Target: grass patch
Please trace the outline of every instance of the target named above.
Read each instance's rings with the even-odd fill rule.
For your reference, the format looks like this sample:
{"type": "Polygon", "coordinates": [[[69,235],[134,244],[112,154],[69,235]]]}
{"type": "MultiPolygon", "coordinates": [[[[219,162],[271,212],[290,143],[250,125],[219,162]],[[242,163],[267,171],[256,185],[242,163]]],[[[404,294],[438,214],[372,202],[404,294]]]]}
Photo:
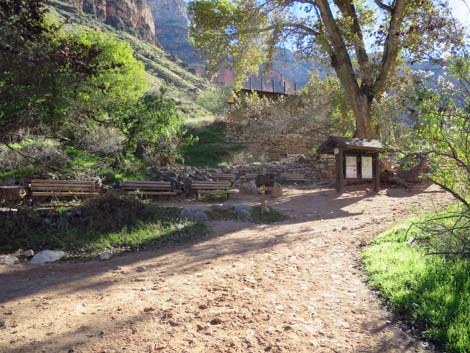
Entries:
{"type": "Polygon", "coordinates": [[[258,205],[251,208],[251,218],[253,222],[258,223],[268,223],[266,224],[280,222],[288,218],[286,216],[277,210],[271,207],[267,207],[265,214],[261,214],[261,206],[258,205]]]}
{"type": "Polygon", "coordinates": [[[81,206],[77,208],[66,208],[43,210],[21,209],[16,212],[6,212],[0,213],[0,252],[11,252],[20,248],[38,251],[45,249],[64,250],[68,257],[90,257],[105,249],[113,248],[117,252],[139,249],[153,248],[171,242],[180,242],[205,234],[205,227],[193,221],[179,219],[180,209],[173,207],[161,207],[151,202],[146,202],[119,194],[110,192],[100,197],[88,200],[81,206]]]}
{"type": "MultiPolygon", "coordinates": [[[[424,248],[420,244],[419,240],[430,236],[413,227],[408,233],[409,224],[403,224],[378,236],[363,254],[363,263],[365,270],[369,277],[370,286],[378,290],[394,312],[399,314],[407,321],[421,330],[426,338],[442,345],[450,352],[470,353],[470,261],[463,259],[450,259],[439,256],[426,256],[424,248]]],[[[426,220],[421,217],[420,221],[426,220]]]]}
{"type": "Polygon", "coordinates": [[[215,167],[224,165],[228,163],[232,154],[243,150],[244,146],[240,144],[230,144],[226,142],[226,134],[224,124],[219,122],[202,127],[189,129],[189,132],[194,136],[198,138],[198,140],[192,144],[186,147],[183,151],[183,157],[186,165],[200,166],[215,167]]]}

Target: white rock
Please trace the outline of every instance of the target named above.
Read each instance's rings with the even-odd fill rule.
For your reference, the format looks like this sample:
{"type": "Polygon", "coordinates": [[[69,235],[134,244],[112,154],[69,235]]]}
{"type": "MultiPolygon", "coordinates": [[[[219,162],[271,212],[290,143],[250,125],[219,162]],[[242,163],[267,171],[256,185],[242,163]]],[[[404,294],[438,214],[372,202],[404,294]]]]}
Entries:
{"type": "Polygon", "coordinates": [[[8,255],[0,255],[0,264],[11,265],[13,265],[19,262],[18,258],[16,256],[8,255]]]}
{"type": "Polygon", "coordinates": [[[28,257],[33,257],[35,254],[33,250],[31,249],[24,251],[22,255],[25,257],[30,258],[28,257]]]}
{"type": "Polygon", "coordinates": [[[240,192],[246,194],[258,195],[259,193],[259,191],[254,181],[249,181],[251,182],[246,182],[240,185],[240,192]]]}
{"type": "Polygon", "coordinates": [[[108,260],[111,259],[111,258],[113,254],[111,251],[105,251],[100,253],[99,254],[99,259],[102,261],[108,260]]]}
{"type": "Polygon", "coordinates": [[[206,212],[206,208],[183,208],[180,213],[180,217],[184,219],[189,219],[194,220],[199,222],[203,222],[208,220],[208,217],[206,212]]]}
{"type": "Polygon", "coordinates": [[[37,254],[31,259],[31,264],[40,264],[57,261],[62,258],[66,254],[62,251],[42,250],[44,251],[41,251],[37,254]]]}

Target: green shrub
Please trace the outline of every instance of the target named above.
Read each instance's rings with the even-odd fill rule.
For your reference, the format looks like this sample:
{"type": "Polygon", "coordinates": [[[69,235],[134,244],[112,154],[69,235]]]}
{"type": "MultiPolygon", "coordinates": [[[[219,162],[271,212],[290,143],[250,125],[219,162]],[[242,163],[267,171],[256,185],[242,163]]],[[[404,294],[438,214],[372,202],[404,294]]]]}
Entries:
{"type": "Polygon", "coordinates": [[[261,206],[254,206],[252,209],[251,216],[252,220],[256,223],[273,223],[280,222],[288,218],[286,216],[277,210],[271,207],[267,207],[265,214],[261,214],[261,206]]]}
{"type": "Polygon", "coordinates": [[[26,208],[20,209],[16,212],[0,212],[0,251],[10,252],[22,248],[30,248],[37,251],[43,249],[60,249],[66,251],[69,256],[90,256],[106,248],[115,248],[116,252],[132,249],[150,248],[168,242],[177,242],[200,236],[206,233],[204,226],[193,221],[183,220],[179,218],[180,209],[173,207],[161,207],[151,202],[145,202],[136,198],[131,198],[119,193],[110,192],[102,196],[85,201],[82,206],[75,208],[63,208],[38,211],[26,208]]]}

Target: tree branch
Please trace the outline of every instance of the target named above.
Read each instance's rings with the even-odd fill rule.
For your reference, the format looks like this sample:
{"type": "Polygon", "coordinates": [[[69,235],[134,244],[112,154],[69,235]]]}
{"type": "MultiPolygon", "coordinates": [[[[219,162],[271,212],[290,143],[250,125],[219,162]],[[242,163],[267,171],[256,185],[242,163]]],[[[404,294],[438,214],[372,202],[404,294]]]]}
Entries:
{"type": "Polygon", "coordinates": [[[462,203],[466,206],[466,208],[470,209],[470,203],[464,198],[456,192],[443,184],[439,182],[438,182],[431,177],[428,177],[431,181],[445,190],[452,194],[452,196],[462,203]]]}
{"type": "Polygon", "coordinates": [[[385,42],[385,46],[381,63],[381,69],[374,85],[373,92],[374,96],[376,97],[380,96],[385,88],[385,85],[391,71],[395,65],[399,51],[400,35],[400,28],[403,21],[407,0],[396,0],[395,5],[392,9],[388,33],[385,42]]]}
{"type": "Polygon", "coordinates": [[[365,48],[362,31],[358,19],[356,10],[352,1],[338,0],[334,0],[335,3],[341,11],[345,17],[348,17],[352,19],[352,24],[351,29],[354,37],[353,42],[355,49],[356,55],[360,68],[362,72],[362,76],[363,80],[362,85],[367,91],[372,85],[372,78],[370,74],[369,65],[369,60],[368,55],[365,48]]]}
{"type": "Polygon", "coordinates": [[[389,5],[386,4],[379,0],[374,0],[375,4],[380,8],[386,11],[391,12],[393,11],[393,8],[389,5]]]}
{"type": "MultiPolygon", "coordinates": [[[[5,146],[12,151],[18,154],[22,157],[26,159],[27,159],[38,162],[43,165],[43,163],[40,159],[30,156],[24,154],[7,143],[4,143],[5,146]]],[[[56,171],[60,171],[59,169],[49,166],[45,165],[43,166],[47,168],[56,171]]]]}

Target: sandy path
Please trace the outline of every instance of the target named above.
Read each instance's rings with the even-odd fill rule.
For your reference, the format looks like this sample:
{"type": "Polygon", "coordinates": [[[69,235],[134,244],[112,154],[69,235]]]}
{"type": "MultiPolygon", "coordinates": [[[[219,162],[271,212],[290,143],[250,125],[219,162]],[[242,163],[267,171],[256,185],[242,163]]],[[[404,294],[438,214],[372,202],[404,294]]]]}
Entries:
{"type": "Polygon", "coordinates": [[[276,206],[290,215],[290,219],[281,225],[262,226],[237,222],[215,222],[211,224],[211,235],[198,243],[155,252],[145,252],[117,257],[105,262],[53,264],[36,267],[24,265],[0,268],[0,319],[6,320],[6,328],[0,330],[0,352],[305,352],[430,352],[426,345],[406,334],[380,305],[375,296],[367,287],[359,262],[362,247],[378,232],[419,210],[448,202],[449,197],[435,188],[419,195],[412,195],[400,190],[388,190],[376,195],[359,191],[346,193],[338,199],[333,191],[324,189],[292,190],[276,206]]]}

